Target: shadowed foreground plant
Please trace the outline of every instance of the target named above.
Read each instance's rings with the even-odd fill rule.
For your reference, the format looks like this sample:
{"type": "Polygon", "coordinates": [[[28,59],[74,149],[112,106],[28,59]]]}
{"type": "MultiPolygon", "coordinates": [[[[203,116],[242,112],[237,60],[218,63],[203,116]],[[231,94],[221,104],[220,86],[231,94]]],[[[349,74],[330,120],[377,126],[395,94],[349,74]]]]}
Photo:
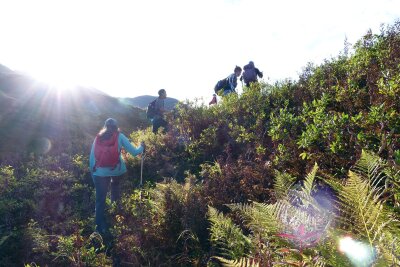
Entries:
{"type": "Polygon", "coordinates": [[[82,236],[78,231],[69,236],[53,235],[48,235],[44,230],[39,227],[37,223],[32,221],[29,225],[28,232],[33,241],[33,251],[38,255],[45,255],[49,254],[54,258],[50,261],[58,266],[74,266],[78,267],[83,266],[111,266],[111,259],[106,256],[104,252],[105,248],[101,235],[97,233],[93,233],[87,237],[82,236]]]}
{"type": "Polygon", "coordinates": [[[107,258],[104,253],[98,253],[98,251],[92,244],[93,242],[101,245],[101,249],[105,249],[104,248],[102,237],[98,233],[94,233],[89,236],[86,240],[78,233],[74,234],[75,235],[65,237],[61,236],[58,239],[57,251],[53,254],[57,257],[53,260],[55,261],[59,258],[64,258],[68,260],[70,266],[107,266],[111,266],[111,259],[107,258]]]}
{"type": "Polygon", "coordinates": [[[283,186],[292,184],[294,180],[291,176],[284,174],[279,174],[275,184],[277,202],[273,204],[266,204],[254,202],[250,204],[233,204],[227,205],[231,210],[238,213],[245,227],[250,233],[247,238],[251,243],[250,250],[247,256],[230,253],[232,229],[235,229],[235,236],[245,237],[241,229],[220,213],[216,218],[215,214],[210,213],[211,227],[211,233],[217,232],[216,227],[224,230],[219,229],[220,236],[218,245],[223,247],[221,256],[229,255],[231,259],[218,258],[226,266],[273,266],[277,265],[298,266],[323,266],[324,261],[313,248],[317,246],[319,242],[326,234],[332,220],[332,216],[329,210],[325,210],[312,196],[314,189],[314,181],[318,167],[316,165],[306,178],[302,187],[298,189],[283,186]]]}
{"type": "Polygon", "coordinates": [[[332,177],[324,180],[337,192],[337,200],[332,196],[325,194],[321,199],[320,192],[315,189],[315,181],[318,168],[315,164],[312,171],[308,174],[300,188],[295,185],[285,188],[285,185],[292,184],[294,178],[285,174],[277,173],[274,189],[278,200],[273,204],[254,203],[250,204],[231,204],[227,207],[240,214],[245,230],[251,234],[245,235],[239,226],[234,225],[231,220],[221,214],[212,218],[211,232],[215,231],[214,227],[225,227],[223,231],[219,228],[219,240],[225,240],[217,244],[224,247],[224,252],[215,257],[225,266],[344,266],[398,266],[400,262],[400,229],[398,221],[398,215],[393,208],[393,202],[388,202],[394,193],[398,192],[397,179],[398,172],[393,171],[384,161],[371,153],[363,152],[360,159],[349,173],[346,181],[340,181],[332,177]],[[235,236],[247,237],[251,242],[250,251],[245,255],[241,255],[229,253],[230,247],[228,243],[232,229],[235,229],[235,236]],[[320,204],[329,200],[336,203],[335,209],[325,207],[320,204]],[[231,256],[227,260],[226,255],[231,256]]]}

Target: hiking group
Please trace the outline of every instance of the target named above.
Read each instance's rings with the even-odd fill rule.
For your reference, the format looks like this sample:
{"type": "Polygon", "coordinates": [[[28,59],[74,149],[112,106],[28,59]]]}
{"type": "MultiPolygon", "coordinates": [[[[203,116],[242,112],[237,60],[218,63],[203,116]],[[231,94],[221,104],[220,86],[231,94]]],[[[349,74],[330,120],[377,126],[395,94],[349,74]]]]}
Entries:
{"type": "MultiPolygon", "coordinates": [[[[126,164],[122,158],[121,149],[124,148],[130,155],[135,156],[141,154],[142,162],[141,167],[143,167],[143,162],[145,147],[143,142],[137,147],[133,146],[125,135],[120,132],[116,119],[108,118],[105,122],[103,127],[96,136],[92,145],[89,160],[90,170],[95,187],[96,194],[95,207],[95,217],[96,231],[103,236],[107,235],[108,231],[105,218],[106,195],[111,186],[111,202],[117,201],[121,198],[120,186],[121,176],[127,172],[126,164]]],[[[232,93],[236,93],[237,81],[238,77],[247,87],[256,82],[263,77],[263,73],[257,69],[251,60],[248,64],[243,67],[244,71],[242,76],[242,68],[238,66],[235,67],[234,72],[224,79],[220,80],[215,87],[215,94],[213,94],[213,98],[209,104],[217,104],[217,94],[225,96],[232,93]]],[[[165,88],[158,91],[158,97],[149,103],[146,114],[147,118],[151,120],[153,133],[158,133],[160,127],[164,133],[169,129],[165,116],[166,113],[165,102],[167,95],[165,88]]]]}
{"type": "Polygon", "coordinates": [[[241,77],[242,72],[242,68],[238,66],[234,67],[234,72],[227,77],[223,79],[218,81],[214,88],[215,95],[213,93],[213,98],[208,105],[217,104],[217,99],[216,95],[220,95],[224,96],[233,93],[237,93],[236,90],[237,84],[237,80],[240,76],[240,81],[244,82],[247,88],[253,83],[257,83],[259,78],[263,78],[263,73],[257,68],[255,66],[253,60],[243,67],[244,71],[241,77]]]}

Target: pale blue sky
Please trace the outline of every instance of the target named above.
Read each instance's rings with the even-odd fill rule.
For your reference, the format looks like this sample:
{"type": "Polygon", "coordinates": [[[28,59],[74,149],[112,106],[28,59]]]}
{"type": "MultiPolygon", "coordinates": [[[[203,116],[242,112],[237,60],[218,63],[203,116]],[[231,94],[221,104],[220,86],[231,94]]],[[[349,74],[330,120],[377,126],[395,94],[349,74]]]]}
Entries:
{"type": "Polygon", "coordinates": [[[180,99],[200,97],[210,100],[216,81],[232,73],[236,64],[242,66],[252,59],[270,82],[287,78],[296,79],[307,62],[321,63],[323,59],[338,55],[343,48],[345,35],[352,44],[370,29],[377,33],[382,23],[389,24],[400,18],[400,0],[337,0],[333,1],[313,0],[298,1],[292,0],[271,1],[267,0],[148,0],[144,1],[60,0],[0,0],[0,63],[16,70],[26,72],[41,80],[64,86],[78,84],[95,87],[111,95],[131,97],[146,94],[155,95],[160,88],[165,88],[170,96],[180,99]]]}

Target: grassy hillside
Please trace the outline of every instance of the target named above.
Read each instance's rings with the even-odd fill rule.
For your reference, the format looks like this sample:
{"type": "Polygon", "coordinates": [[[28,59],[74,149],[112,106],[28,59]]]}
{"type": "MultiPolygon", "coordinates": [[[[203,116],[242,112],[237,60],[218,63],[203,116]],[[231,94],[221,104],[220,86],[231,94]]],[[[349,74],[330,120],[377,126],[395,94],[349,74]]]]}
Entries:
{"type": "MultiPolygon", "coordinates": [[[[400,21],[376,34],[369,32],[352,47],[319,65],[308,64],[297,81],[282,81],[275,84],[259,84],[244,89],[242,95],[230,95],[212,107],[191,103],[181,104],[168,118],[170,129],[166,134],[153,134],[150,129],[133,131],[129,137],[136,142],[145,141],[147,145],[143,174],[146,185],[139,190],[140,158],[127,157],[128,173],[122,180],[124,196],[119,204],[106,203],[110,233],[102,237],[94,232],[94,190],[88,169],[87,154],[59,154],[17,162],[11,166],[0,165],[0,262],[5,266],[37,266],[318,266],[396,266],[400,264],[400,138],[400,21]]],[[[15,97],[5,90],[6,97],[15,97]]]]}

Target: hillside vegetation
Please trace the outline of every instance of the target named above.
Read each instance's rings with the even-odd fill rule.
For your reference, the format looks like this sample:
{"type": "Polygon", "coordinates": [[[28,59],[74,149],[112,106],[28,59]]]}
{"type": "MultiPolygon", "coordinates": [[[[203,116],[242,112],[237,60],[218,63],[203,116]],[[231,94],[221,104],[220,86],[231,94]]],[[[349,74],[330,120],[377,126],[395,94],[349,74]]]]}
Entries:
{"type": "Polygon", "coordinates": [[[131,132],[130,138],[135,143],[145,141],[147,145],[143,174],[146,184],[139,190],[140,159],[127,157],[128,173],[122,184],[125,195],[119,204],[107,203],[111,235],[102,237],[94,232],[94,189],[88,169],[88,150],[78,153],[28,158],[12,165],[2,164],[0,171],[0,266],[154,266],[398,266],[400,262],[400,230],[399,226],[400,184],[400,21],[376,34],[369,32],[352,47],[346,47],[340,55],[317,66],[309,63],[297,81],[282,81],[275,84],[258,84],[244,89],[241,95],[230,95],[213,107],[189,103],[182,104],[167,117],[172,128],[165,134],[153,134],[150,128],[131,132]]]}

